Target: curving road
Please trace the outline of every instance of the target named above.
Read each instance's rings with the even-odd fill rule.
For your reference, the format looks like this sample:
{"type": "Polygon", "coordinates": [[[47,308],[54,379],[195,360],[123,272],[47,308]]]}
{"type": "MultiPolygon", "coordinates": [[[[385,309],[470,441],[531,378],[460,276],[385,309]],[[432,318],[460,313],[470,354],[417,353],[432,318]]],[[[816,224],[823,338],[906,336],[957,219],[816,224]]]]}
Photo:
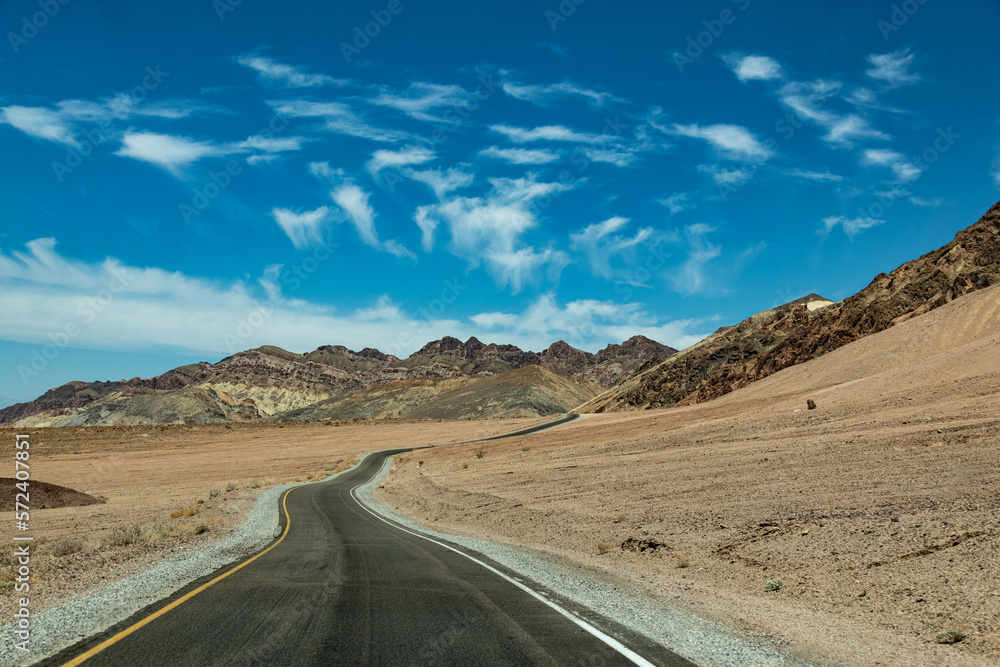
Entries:
{"type": "MultiPolygon", "coordinates": [[[[527,590],[514,576],[481,556],[467,557],[458,547],[422,537],[375,515],[356,500],[351,491],[371,479],[391,455],[412,450],[400,449],[372,454],[357,468],[331,481],[292,488],[284,497],[283,536],[266,550],[192,584],[103,633],[89,638],[41,663],[48,665],[184,666],[213,665],[571,665],[598,666],[628,664],[688,665],[693,664],[609,622],[586,623],[579,618],[588,612],[527,590]]],[[[565,419],[529,431],[564,423],[565,419]]]]}

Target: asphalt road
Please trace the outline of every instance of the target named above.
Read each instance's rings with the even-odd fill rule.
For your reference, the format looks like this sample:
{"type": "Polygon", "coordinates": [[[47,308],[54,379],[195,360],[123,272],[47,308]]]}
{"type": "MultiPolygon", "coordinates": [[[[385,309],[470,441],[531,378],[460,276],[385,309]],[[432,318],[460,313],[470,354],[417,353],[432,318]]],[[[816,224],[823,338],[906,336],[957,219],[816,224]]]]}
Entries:
{"type": "MultiPolygon", "coordinates": [[[[284,536],[265,552],[210,575],[101,634],[87,639],[42,663],[56,665],[75,662],[90,652],[83,664],[152,667],[160,665],[450,665],[580,665],[592,667],[627,664],[688,665],[692,664],[608,621],[585,623],[571,618],[509,580],[510,573],[499,574],[444,545],[416,535],[374,515],[357,502],[350,490],[372,479],[388,457],[409,449],[400,449],[371,455],[357,468],[333,480],[294,488],[285,495],[284,536]],[[203,586],[229,571],[230,575],[207,586],[203,586]]],[[[584,616],[589,613],[545,594],[563,608],[584,616]]]]}

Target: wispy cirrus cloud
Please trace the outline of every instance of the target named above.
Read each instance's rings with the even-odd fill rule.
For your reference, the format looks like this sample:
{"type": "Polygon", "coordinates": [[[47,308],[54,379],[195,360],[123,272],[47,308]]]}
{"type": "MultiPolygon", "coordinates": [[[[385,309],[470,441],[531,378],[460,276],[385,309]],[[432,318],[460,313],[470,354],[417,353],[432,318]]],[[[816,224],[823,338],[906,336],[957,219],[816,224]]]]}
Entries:
{"type": "Polygon", "coordinates": [[[690,198],[691,192],[678,192],[657,200],[660,204],[667,207],[671,215],[675,215],[683,211],[695,209],[695,205],[690,198]]]}
{"type": "Polygon", "coordinates": [[[489,180],[491,189],[485,197],[454,197],[437,204],[418,207],[414,220],[423,234],[423,246],[426,251],[433,249],[436,230],[442,225],[447,227],[450,237],[448,248],[451,253],[467,260],[472,267],[482,264],[499,287],[509,287],[516,293],[529,283],[535,283],[543,270],[553,282],[570,259],[565,253],[551,247],[538,248],[526,242],[523,237],[539,223],[531,208],[532,203],[542,197],[571,189],[568,185],[538,181],[535,177],[516,179],[494,178],[489,180]]]}
{"type": "Polygon", "coordinates": [[[741,82],[757,80],[775,80],[783,78],[782,66],[775,60],[767,56],[757,55],[746,55],[736,52],[724,55],[723,59],[741,82]]]}
{"type": "Polygon", "coordinates": [[[180,176],[183,169],[206,157],[223,155],[231,151],[208,142],[194,140],[186,137],[147,132],[127,132],[123,138],[121,147],[114,153],[117,155],[143,161],[163,168],[175,176],[180,176]]]}
{"type": "Polygon", "coordinates": [[[839,95],[843,89],[843,85],[837,81],[817,80],[810,82],[791,82],[782,87],[778,93],[779,100],[794,111],[799,118],[818,125],[826,129],[827,133],[824,139],[834,147],[851,147],[859,140],[888,140],[889,136],[871,126],[868,120],[857,114],[842,114],[830,110],[823,105],[829,98],[839,95]]]}
{"type": "Polygon", "coordinates": [[[636,248],[651,241],[655,235],[654,229],[647,227],[640,228],[632,235],[622,233],[629,224],[631,219],[621,217],[613,217],[601,222],[592,224],[577,232],[570,235],[570,249],[583,256],[586,260],[592,273],[596,276],[610,279],[625,275],[631,265],[636,248]],[[621,263],[618,267],[611,266],[617,260],[621,263]]]}
{"type": "Polygon", "coordinates": [[[866,149],[863,154],[862,163],[871,166],[883,166],[891,169],[897,181],[905,183],[914,180],[920,176],[923,171],[899,152],[887,149],[866,149]]]}
{"type": "Polygon", "coordinates": [[[585,143],[598,143],[606,140],[601,135],[579,132],[561,125],[549,125],[530,128],[524,128],[502,124],[490,125],[490,130],[503,135],[515,143],[525,143],[541,141],[585,143]]]}
{"type": "Polygon", "coordinates": [[[674,124],[671,129],[672,134],[703,140],[710,144],[722,157],[733,160],[756,161],[764,161],[773,156],[773,151],[769,148],[745,127],[731,124],[716,124],[707,126],[674,124]]]}
{"type": "Polygon", "coordinates": [[[366,164],[366,168],[373,177],[377,177],[380,171],[387,167],[400,167],[410,165],[418,165],[434,160],[436,156],[434,152],[422,147],[408,146],[395,151],[382,149],[374,152],[371,158],[366,164]]]}
{"type": "Polygon", "coordinates": [[[474,174],[459,167],[451,167],[446,170],[438,169],[432,169],[419,171],[409,170],[406,174],[409,178],[425,184],[430,187],[438,199],[442,200],[452,191],[466,187],[472,184],[474,179],[474,174]]]}
{"type": "Polygon", "coordinates": [[[600,92],[568,81],[546,84],[523,84],[515,82],[506,77],[501,86],[504,92],[516,99],[529,102],[541,106],[546,106],[553,101],[561,98],[574,97],[582,98],[595,106],[602,106],[611,102],[621,102],[623,99],[607,92],[600,92]]]}
{"type": "Polygon", "coordinates": [[[682,294],[689,295],[710,291],[716,288],[712,281],[707,268],[708,263],[722,255],[722,247],[708,241],[708,235],[715,232],[715,228],[710,225],[702,223],[697,223],[685,227],[680,236],[687,246],[687,255],[685,260],[670,278],[671,283],[676,291],[682,294]]]}
{"type": "Polygon", "coordinates": [[[505,148],[493,146],[478,151],[480,156],[501,160],[512,164],[523,165],[540,165],[555,162],[560,158],[560,154],[554,151],[539,149],[505,148]]]}
{"type": "Polygon", "coordinates": [[[880,82],[889,87],[895,87],[919,82],[922,77],[918,74],[910,71],[910,67],[916,57],[907,50],[902,50],[884,54],[869,54],[867,61],[871,66],[866,72],[867,76],[880,82]]]}
{"type": "Polygon", "coordinates": [[[374,125],[344,102],[316,102],[304,100],[294,100],[286,101],[272,100],[267,102],[279,115],[295,118],[316,118],[323,121],[322,127],[325,131],[368,139],[387,143],[405,141],[411,138],[411,134],[391,128],[381,128],[374,125]]]}
{"type": "Polygon", "coordinates": [[[323,244],[323,228],[332,218],[332,212],[329,207],[323,206],[311,211],[297,212],[282,208],[274,208],[271,212],[272,216],[297,249],[302,249],[323,244]]]}
{"type": "Polygon", "coordinates": [[[827,182],[834,183],[843,181],[844,177],[828,171],[822,171],[824,172],[796,169],[787,172],[789,176],[796,178],[817,182],[827,182]]]}
{"type": "Polygon", "coordinates": [[[335,79],[327,75],[310,73],[301,68],[286,64],[265,56],[251,53],[239,56],[234,60],[239,64],[256,71],[262,81],[292,88],[301,88],[331,85],[344,85],[348,81],[341,79],[335,79]]]}
{"type": "Polygon", "coordinates": [[[0,108],[0,123],[7,124],[33,137],[74,147],[79,147],[70,118],[60,112],[40,107],[28,107],[14,105],[0,108]]]}
{"type": "Polygon", "coordinates": [[[828,235],[832,230],[839,226],[847,237],[851,241],[862,231],[885,223],[885,220],[866,217],[849,218],[845,216],[829,216],[823,219],[820,234],[824,236],[828,235]]]}
{"type": "Polygon", "coordinates": [[[393,108],[417,120],[428,122],[440,122],[444,120],[455,121],[459,118],[443,118],[439,110],[462,109],[468,106],[473,99],[471,94],[460,86],[453,84],[439,84],[423,82],[414,82],[404,91],[397,92],[384,87],[375,98],[368,100],[371,104],[393,108]]]}

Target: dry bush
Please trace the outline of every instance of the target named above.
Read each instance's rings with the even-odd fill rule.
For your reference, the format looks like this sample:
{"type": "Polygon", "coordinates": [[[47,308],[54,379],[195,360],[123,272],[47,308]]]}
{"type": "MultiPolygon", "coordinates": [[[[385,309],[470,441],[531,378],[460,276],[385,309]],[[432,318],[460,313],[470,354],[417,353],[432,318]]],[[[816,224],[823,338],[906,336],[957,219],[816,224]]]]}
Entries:
{"type": "Polygon", "coordinates": [[[475,452],[475,455],[477,459],[481,459],[485,456],[486,452],[485,450],[480,449],[475,452]]]}
{"type": "Polygon", "coordinates": [[[226,484],[225,489],[226,492],[230,492],[235,491],[236,487],[234,483],[231,482],[226,484]]]}
{"type": "Polygon", "coordinates": [[[807,402],[807,409],[809,410],[813,410],[817,408],[815,401],[812,399],[808,399],[807,402]]]}
{"type": "Polygon", "coordinates": [[[955,626],[947,628],[937,635],[936,642],[940,644],[954,644],[962,641],[966,638],[967,634],[964,628],[955,626]]]}
{"type": "Polygon", "coordinates": [[[770,592],[774,592],[778,591],[782,589],[784,585],[782,580],[779,576],[766,582],[765,587],[765,591],[770,592]]]}
{"type": "Polygon", "coordinates": [[[55,543],[52,548],[52,555],[56,557],[62,557],[77,553],[83,550],[84,546],[82,541],[77,539],[73,539],[69,540],[61,540],[55,543]]]}
{"type": "Polygon", "coordinates": [[[614,523],[621,523],[625,521],[626,520],[626,516],[624,514],[620,514],[614,519],[614,523]]]}
{"type": "Polygon", "coordinates": [[[209,526],[205,523],[198,523],[193,529],[194,534],[201,534],[206,532],[209,530],[209,526]]]}
{"type": "Polygon", "coordinates": [[[167,526],[158,525],[146,527],[135,524],[129,525],[115,528],[110,536],[103,541],[103,546],[124,546],[143,543],[157,540],[171,533],[173,529],[167,526]]]}
{"type": "Polygon", "coordinates": [[[597,548],[598,554],[602,554],[606,553],[611,550],[611,546],[604,542],[598,542],[596,546],[597,548]]]}
{"type": "Polygon", "coordinates": [[[685,552],[679,551],[675,553],[676,563],[676,568],[686,568],[690,567],[691,563],[690,555],[685,552]]]}

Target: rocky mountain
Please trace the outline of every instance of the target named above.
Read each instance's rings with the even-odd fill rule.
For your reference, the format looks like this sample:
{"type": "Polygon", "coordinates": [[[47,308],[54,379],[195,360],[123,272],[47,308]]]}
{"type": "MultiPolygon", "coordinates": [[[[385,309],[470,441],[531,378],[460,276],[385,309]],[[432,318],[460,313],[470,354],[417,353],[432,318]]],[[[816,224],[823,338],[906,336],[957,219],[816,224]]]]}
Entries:
{"type": "Polygon", "coordinates": [[[101,424],[194,423],[304,418],[322,413],[331,417],[398,416],[442,392],[475,379],[488,378],[533,365],[582,382],[582,386],[609,386],[649,359],[666,357],[676,351],[639,335],[619,345],[610,345],[596,355],[575,349],[560,340],[541,353],[527,352],[511,345],[484,344],[474,337],[465,342],[449,337],[429,343],[405,360],[368,347],[358,353],[341,346],[323,346],[302,355],[273,346],[266,346],[237,353],[214,364],[203,362],[179,367],[156,377],[96,383],[74,382],[52,390],[35,400],[0,410],[0,423],[44,426],[101,424]]]}
{"type": "Polygon", "coordinates": [[[823,305],[812,294],[775,310],[756,314],[735,327],[725,328],[664,362],[645,367],[624,382],[583,407],[598,411],[651,408],[710,400],[768,376],[784,368],[811,360],[852,342],[928,312],[966,294],[1000,282],[1000,202],[973,225],[957,233],[953,241],[886,274],[879,274],[866,288],[839,303],[823,305]]]}

